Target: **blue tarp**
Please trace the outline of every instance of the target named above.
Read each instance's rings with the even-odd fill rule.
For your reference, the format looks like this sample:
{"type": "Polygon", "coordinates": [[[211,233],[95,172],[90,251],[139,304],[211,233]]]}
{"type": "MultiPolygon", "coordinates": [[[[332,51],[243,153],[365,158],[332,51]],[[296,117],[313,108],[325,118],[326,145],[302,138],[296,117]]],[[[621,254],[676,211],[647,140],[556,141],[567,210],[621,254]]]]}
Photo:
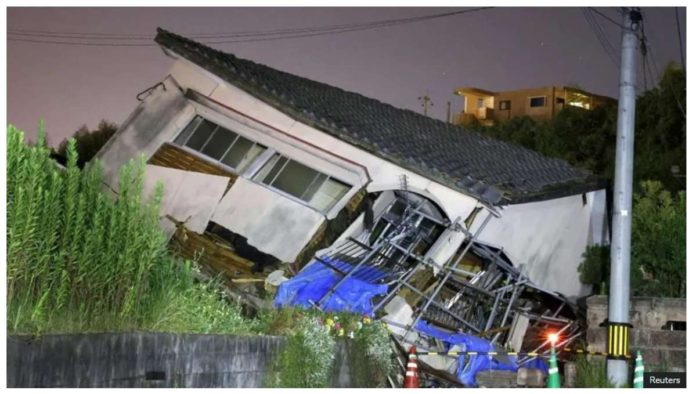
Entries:
{"type": "MultiPolygon", "coordinates": [[[[486,355],[479,355],[471,356],[463,355],[458,357],[456,374],[461,382],[468,386],[476,386],[476,374],[481,371],[490,370],[502,370],[517,371],[516,356],[494,357],[486,355]]],[[[465,351],[488,352],[496,351],[495,347],[488,340],[472,335],[460,333],[450,333],[428,325],[425,321],[419,320],[415,327],[418,331],[443,341],[447,347],[448,352],[452,346],[458,345],[465,351]]],[[[547,372],[548,368],[545,363],[541,358],[535,358],[524,364],[524,368],[536,368],[547,372]]]]}
{"type": "MultiPolygon", "coordinates": [[[[303,269],[299,274],[280,285],[273,305],[277,307],[296,306],[307,308],[311,307],[312,303],[318,303],[336,283],[343,278],[341,274],[322,263],[315,261],[303,269]]],[[[373,284],[378,280],[384,277],[384,273],[373,267],[363,266],[348,278],[328,299],[324,305],[323,311],[336,312],[344,311],[373,316],[373,312],[371,300],[374,296],[385,294],[388,289],[387,285],[373,284]]],[[[325,258],[324,261],[343,272],[351,271],[353,265],[334,259],[325,258]]]]}

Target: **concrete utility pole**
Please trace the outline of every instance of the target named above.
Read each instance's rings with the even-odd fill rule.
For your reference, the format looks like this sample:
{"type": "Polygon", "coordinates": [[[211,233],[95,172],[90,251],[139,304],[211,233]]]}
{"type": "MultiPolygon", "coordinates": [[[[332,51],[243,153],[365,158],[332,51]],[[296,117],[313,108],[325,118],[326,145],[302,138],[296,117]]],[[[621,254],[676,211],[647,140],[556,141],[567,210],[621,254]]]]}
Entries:
{"type": "Polygon", "coordinates": [[[447,101],[447,105],[446,120],[447,123],[451,123],[451,102],[449,101],[447,101]]]}
{"type": "Polygon", "coordinates": [[[622,49],[620,80],[620,89],[618,113],[613,204],[611,254],[611,269],[609,303],[607,349],[608,356],[607,365],[607,377],[617,386],[624,386],[629,375],[627,359],[630,298],[630,274],[631,228],[633,180],[635,105],[635,81],[636,77],[635,56],[638,46],[638,38],[637,34],[642,18],[638,8],[623,8],[622,49]]]}
{"type": "Polygon", "coordinates": [[[421,106],[422,106],[424,110],[423,114],[427,117],[428,107],[433,107],[433,104],[430,97],[429,96],[427,92],[424,96],[417,97],[420,102],[421,100],[421,106]]]}

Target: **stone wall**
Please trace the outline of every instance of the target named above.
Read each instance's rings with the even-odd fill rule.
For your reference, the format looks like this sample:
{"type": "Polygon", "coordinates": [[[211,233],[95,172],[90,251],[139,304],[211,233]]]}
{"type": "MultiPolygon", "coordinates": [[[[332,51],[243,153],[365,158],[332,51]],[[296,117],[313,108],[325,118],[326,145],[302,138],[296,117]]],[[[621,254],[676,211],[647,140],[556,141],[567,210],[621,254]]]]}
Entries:
{"type": "MultiPolygon", "coordinates": [[[[633,353],[637,350],[641,350],[647,370],[670,372],[686,372],[686,333],[684,329],[686,322],[686,300],[682,298],[661,298],[635,297],[631,299],[630,322],[633,326],[629,331],[629,349],[633,353]]],[[[606,352],[607,327],[602,326],[608,315],[607,296],[594,296],[587,299],[587,320],[588,328],[587,333],[588,351],[606,352]]]]}
{"type": "MultiPolygon", "coordinates": [[[[40,338],[25,336],[7,336],[7,387],[174,387],[198,388],[225,387],[231,388],[246,387],[254,388],[263,387],[265,378],[273,362],[286,344],[285,338],[268,336],[240,336],[133,332],[129,333],[109,333],[62,335],[47,335],[40,338]]],[[[333,387],[347,387],[351,385],[350,365],[342,365],[348,361],[342,355],[345,344],[338,346],[332,381],[333,387]]]]}

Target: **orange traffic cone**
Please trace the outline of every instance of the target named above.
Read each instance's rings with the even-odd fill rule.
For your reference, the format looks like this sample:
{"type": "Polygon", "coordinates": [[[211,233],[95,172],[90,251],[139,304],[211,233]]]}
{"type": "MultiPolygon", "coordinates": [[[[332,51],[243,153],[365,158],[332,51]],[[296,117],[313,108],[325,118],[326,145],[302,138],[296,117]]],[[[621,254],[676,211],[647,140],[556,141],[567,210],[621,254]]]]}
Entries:
{"type": "Polygon", "coordinates": [[[404,388],[419,388],[418,372],[417,363],[416,347],[412,346],[409,351],[406,373],[404,380],[404,388]]]}

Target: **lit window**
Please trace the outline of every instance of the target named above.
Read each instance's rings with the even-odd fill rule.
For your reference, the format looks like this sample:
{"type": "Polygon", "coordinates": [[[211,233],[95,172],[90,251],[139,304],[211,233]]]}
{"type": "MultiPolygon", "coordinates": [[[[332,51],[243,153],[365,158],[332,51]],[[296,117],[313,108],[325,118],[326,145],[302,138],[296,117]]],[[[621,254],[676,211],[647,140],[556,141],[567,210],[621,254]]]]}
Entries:
{"type": "Polygon", "coordinates": [[[530,100],[530,107],[534,108],[537,107],[544,107],[545,105],[545,97],[541,96],[543,97],[531,97],[530,100]]]}
{"type": "Polygon", "coordinates": [[[499,109],[502,110],[510,110],[511,106],[511,101],[509,100],[504,100],[499,102],[499,109]]]}
{"type": "Polygon", "coordinates": [[[302,164],[276,153],[268,160],[254,177],[254,179],[308,203],[312,207],[320,211],[325,212],[335,205],[349,190],[350,186],[302,164]]]}
{"type": "Polygon", "coordinates": [[[254,142],[210,121],[197,115],[186,127],[174,141],[178,145],[184,146],[197,151],[216,161],[224,164],[234,169],[240,173],[259,156],[262,152],[266,150],[266,147],[254,142]]]}

